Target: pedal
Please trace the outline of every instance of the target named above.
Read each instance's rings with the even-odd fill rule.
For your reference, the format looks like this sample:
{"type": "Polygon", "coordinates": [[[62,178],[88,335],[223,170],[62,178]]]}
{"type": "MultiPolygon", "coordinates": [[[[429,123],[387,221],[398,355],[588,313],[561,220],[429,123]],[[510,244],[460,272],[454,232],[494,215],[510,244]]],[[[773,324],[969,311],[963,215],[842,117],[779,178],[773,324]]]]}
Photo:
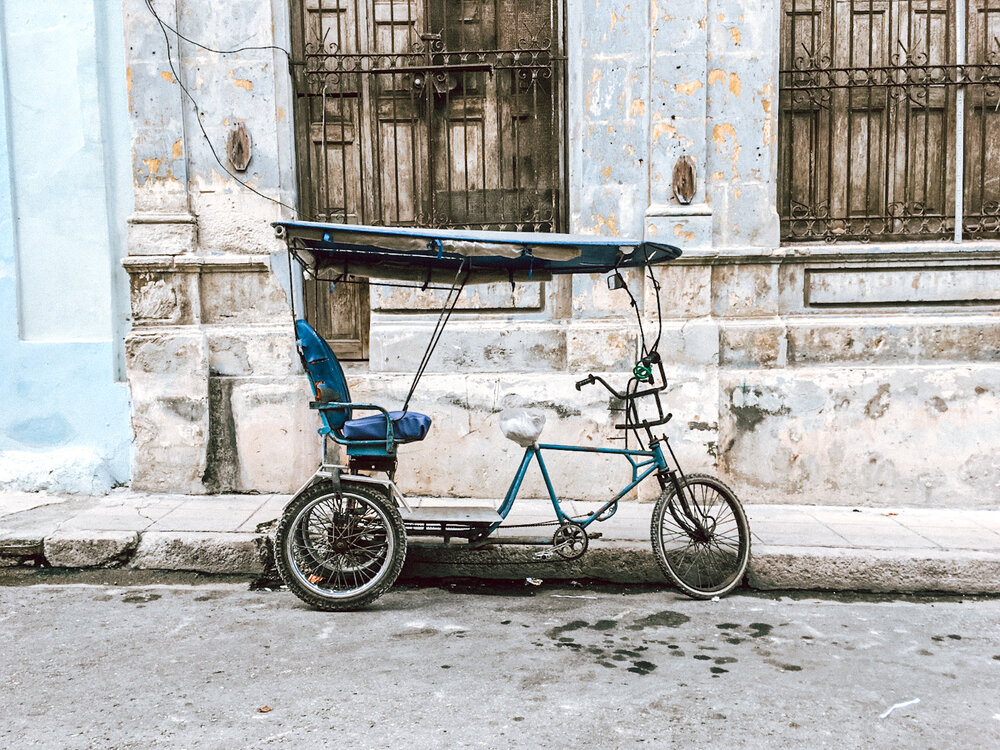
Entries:
{"type": "Polygon", "coordinates": [[[548,548],[539,551],[535,553],[534,557],[537,559],[549,559],[553,557],[556,553],[554,548],[548,548]]]}

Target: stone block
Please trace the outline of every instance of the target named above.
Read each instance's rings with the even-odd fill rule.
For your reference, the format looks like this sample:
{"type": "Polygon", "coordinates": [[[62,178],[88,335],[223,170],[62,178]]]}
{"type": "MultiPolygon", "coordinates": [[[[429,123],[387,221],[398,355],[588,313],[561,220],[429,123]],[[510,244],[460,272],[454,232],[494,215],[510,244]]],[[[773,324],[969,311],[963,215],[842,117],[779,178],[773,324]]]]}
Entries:
{"type": "MultiPolygon", "coordinates": [[[[455,307],[455,311],[490,311],[517,310],[536,311],[542,308],[545,295],[545,282],[517,282],[512,290],[510,283],[503,282],[470,286],[464,289],[455,307]]],[[[370,292],[372,310],[382,312],[408,312],[421,311],[438,312],[444,306],[448,292],[444,290],[430,290],[422,291],[418,288],[403,288],[372,286],[370,292]]]]}
{"type": "Polygon", "coordinates": [[[638,334],[634,326],[612,326],[597,324],[599,325],[575,325],[569,328],[566,334],[567,368],[571,374],[578,374],[582,379],[584,371],[629,371],[638,357],[638,334]]]}
{"type": "MultiPolygon", "coordinates": [[[[506,321],[484,320],[476,322],[457,321],[453,318],[444,333],[427,368],[427,372],[551,372],[565,370],[567,358],[566,329],[552,324],[541,324],[519,319],[506,321]]],[[[370,368],[374,372],[415,372],[433,329],[433,323],[429,318],[425,324],[400,323],[397,318],[389,319],[373,315],[371,330],[370,368]]]]}
{"type": "MultiPolygon", "coordinates": [[[[669,263],[654,269],[654,274],[660,285],[660,312],[666,318],[680,318],[687,319],[709,315],[711,311],[711,265],[688,265],[676,263],[669,263]]],[[[656,311],[656,299],[653,287],[647,280],[644,292],[643,310],[656,311]]]]}
{"type": "Polygon", "coordinates": [[[184,325],[194,323],[200,304],[199,299],[197,274],[160,270],[139,270],[142,266],[130,266],[130,289],[132,316],[136,325],[184,325]]]}
{"type": "Polygon", "coordinates": [[[134,489],[179,492],[204,492],[202,481],[205,470],[209,429],[208,354],[203,334],[172,329],[154,333],[143,332],[140,328],[126,338],[126,356],[133,410],[134,451],[132,485],[134,489]]]}
{"type": "Polygon", "coordinates": [[[317,469],[321,455],[321,443],[317,432],[317,413],[308,407],[309,393],[304,378],[293,382],[275,383],[244,382],[232,388],[231,404],[238,472],[237,490],[292,493],[317,469]]]}
{"type": "Polygon", "coordinates": [[[816,589],[841,591],[904,592],[936,592],[970,594],[1000,594],[1000,553],[963,550],[889,550],[791,547],[759,545],[753,548],[748,577],[751,588],[770,590],[793,589],[816,589]]]}
{"type": "Polygon", "coordinates": [[[785,326],[780,323],[772,324],[755,322],[751,324],[741,323],[726,323],[719,328],[719,361],[721,366],[726,367],[775,368],[785,366],[787,342],[785,326]]]}
{"type": "Polygon", "coordinates": [[[289,313],[288,301],[279,283],[265,263],[247,262],[245,268],[233,268],[229,266],[218,269],[205,265],[201,278],[202,322],[210,324],[222,323],[239,324],[272,324],[277,320],[288,319],[289,313]]]}
{"type": "Polygon", "coordinates": [[[955,319],[923,320],[915,332],[918,361],[990,362],[1000,362],[1000,323],[995,316],[955,319]]]}
{"type": "Polygon", "coordinates": [[[712,314],[721,317],[740,317],[773,315],[777,313],[777,301],[778,291],[776,266],[768,264],[739,264],[712,266],[712,314]]]}
{"type": "Polygon", "coordinates": [[[138,533],[134,531],[93,531],[89,530],[65,531],[60,530],[47,535],[44,541],[44,556],[52,567],[77,568],[114,566],[123,562],[137,546],[139,539],[138,533]]]}
{"type": "Polygon", "coordinates": [[[276,327],[235,327],[229,326],[206,329],[206,334],[209,352],[209,367],[211,376],[287,376],[302,371],[295,347],[294,335],[290,324],[276,327]]]}
{"type": "Polygon", "coordinates": [[[186,571],[220,575],[256,575],[262,571],[262,565],[258,557],[255,541],[257,537],[255,533],[197,532],[150,532],[143,533],[129,567],[139,569],[186,571]]]}
{"type": "Polygon", "coordinates": [[[828,364],[832,365],[897,364],[916,361],[918,354],[918,329],[910,322],[896,318],[873,319],[869,317],[826,317],[791,323],[787,328],[788,344],[787,356],[789,365],[809,365],[828,364]]]}
{"type": "MultiPolygon", "coordinates": [[[[574,319],[619,318],[627,325],[631,324],[635,319],[629,295],[624,289],[609,289],[605,276],[596,274],[580,274],[572,276],[572,311],[574,319]]],[[[637,299],[641,298],[644,281],[641,269],[623,269],[621,273],[633,297],[637,299]]]]}
{"type": "MultiPolygon", "coordinates": [[[[174,256],[193,252],[198,242],[198,222],[192,215],[178,214],[165,214],[154,211],[142,211],[129,218],[128,227],[128,252],[130,256],[174,256]]],[[[176,192],[167,185],[148,183],[137,191],[137,197],[142,194],[146,203],[156,205],[161,203],[169,207],[178,200],[176,192]],[[155,197],[160,193],[164,193],[163,197],[155,197]]]]}

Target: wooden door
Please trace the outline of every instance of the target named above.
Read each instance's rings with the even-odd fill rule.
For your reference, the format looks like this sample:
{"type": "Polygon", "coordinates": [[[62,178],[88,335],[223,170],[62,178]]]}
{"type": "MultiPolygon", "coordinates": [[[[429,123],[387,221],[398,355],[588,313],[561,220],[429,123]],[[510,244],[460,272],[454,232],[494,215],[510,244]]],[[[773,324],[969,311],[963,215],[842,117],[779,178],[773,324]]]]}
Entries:
{"type": "MultiPolygon", "coordinates": [[[[562,13],[558,4],[536,0],[296,0],[293,6],[293,46],[302,60],[294,73],[300,197],[303,214],[321,220],[379,225],[559,231],[564,223],[563,62],[562,13]]],[[[307,295],[320,330],[343,357],[367,357],[367,293],[363,284],[309,282],[307,295]]]]}

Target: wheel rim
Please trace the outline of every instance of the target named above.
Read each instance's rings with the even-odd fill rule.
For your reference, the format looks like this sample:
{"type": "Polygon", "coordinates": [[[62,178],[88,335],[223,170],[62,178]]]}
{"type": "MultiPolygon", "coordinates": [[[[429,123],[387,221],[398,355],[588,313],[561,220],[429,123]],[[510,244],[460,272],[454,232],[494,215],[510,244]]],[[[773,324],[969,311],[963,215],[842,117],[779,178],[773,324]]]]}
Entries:
{"type": "Polygon", "coordinates": [[[302,508],[295,518],[285,544],[285,556],[293,575],[304,587],[327,599],[349,598],[362,594],[377,585],[392,565],[396,543],[389,516],[377,503],[359,494],[343,493],[322,495],[302,508]]]}
{"type": "Polygon", "coordinates": [[[665,562],[678,581],[697,591],[708,592],[725,589],[743,575],[748,545],[743,533],[738,510],[724,491],[706,482],[694,482],[686,485],[683,490],[690,495],[689,502],[693,500],[692,515],[700,519],[700,528],[695,527],[695,533],[691,533],[692,521],[684,511],[676,496],[672,497],[663,512],[659,525],[658,543],[665,562]]]}

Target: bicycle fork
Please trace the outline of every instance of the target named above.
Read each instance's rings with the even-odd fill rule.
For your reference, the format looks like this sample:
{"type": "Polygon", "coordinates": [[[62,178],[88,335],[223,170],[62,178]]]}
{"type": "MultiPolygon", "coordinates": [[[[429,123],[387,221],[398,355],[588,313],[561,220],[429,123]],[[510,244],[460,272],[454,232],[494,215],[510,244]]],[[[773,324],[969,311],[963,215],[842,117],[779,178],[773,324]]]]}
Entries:
{"type": "MultiPolygon", "coordinates": [[[[675,500],[669,504],[670,513],[678,525],[695,541],[708,541],[714,532],[705,525],[705,516],[693,495],[685,491],[683,480],[685,478],[676,455],[669,443],[669,439],[664,436],[661,441],[666,445],[676,470],[670,467],[664,459],[661,464],[661,469],[656,474],[662,490],[673,487],[675,500]]],[[[663,459],[662,451],[659,447],[659,440],[651,445],[663,459]]]]}

